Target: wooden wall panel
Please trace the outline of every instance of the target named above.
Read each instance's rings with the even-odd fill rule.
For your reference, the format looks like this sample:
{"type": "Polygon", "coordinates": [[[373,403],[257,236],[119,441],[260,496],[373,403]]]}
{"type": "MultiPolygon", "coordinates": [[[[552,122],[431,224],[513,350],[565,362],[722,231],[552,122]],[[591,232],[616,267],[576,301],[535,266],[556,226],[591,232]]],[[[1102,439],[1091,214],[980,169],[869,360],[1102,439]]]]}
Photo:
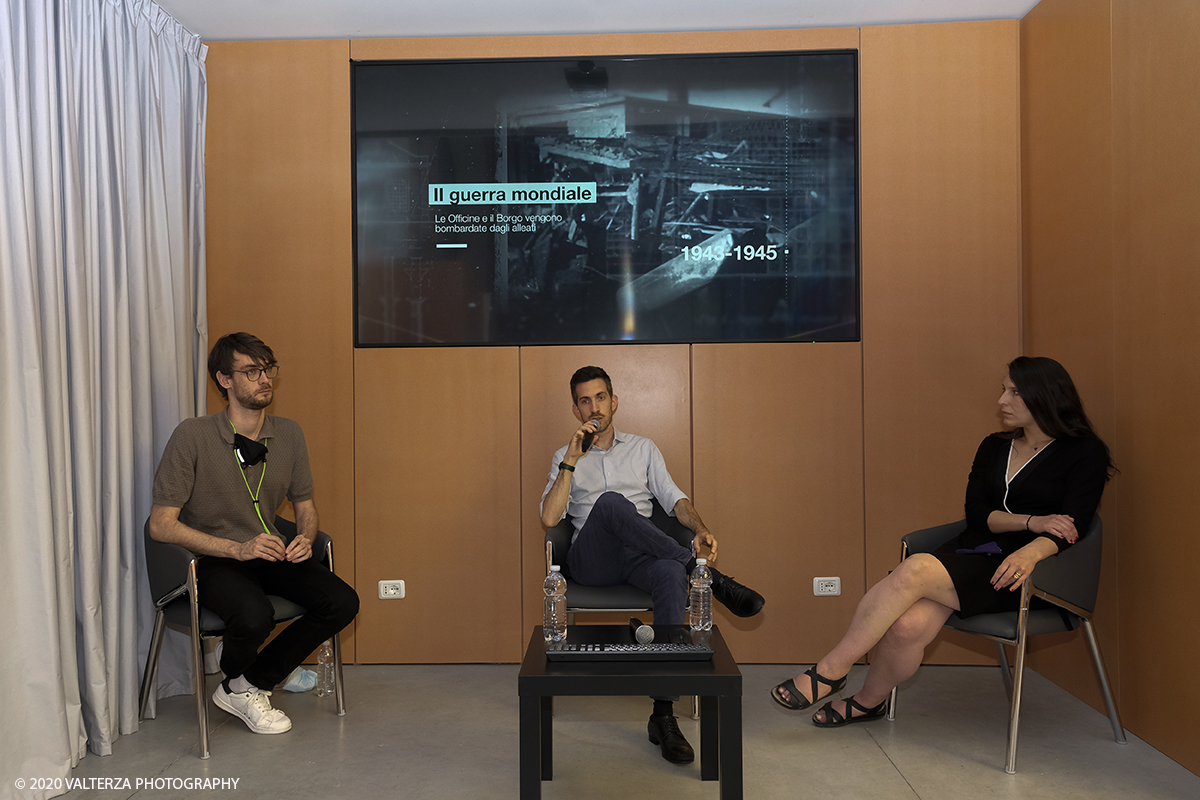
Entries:
{"type": "Polygon", "coordinates": [[[520,661],[520,461],[518,352],[517,348],[402,348],[356,350],[354,387],[356,518],[359,531],[356,568],[361,587],[358,660],[365,663],[508,662],[520,661]],[[407,595],[403,600],[378,600],[376,586],[382,579],[405,579],[407,595]]]}
{"type": "MultiPolygon", "coordinates": [[[[306,434],[322,527],[334,537],[337,572],[353,586],[355,549],[352,398],[353,390],[350,188],[350,127],[348,41],[211,43],[207,58],[208,114],[206,149],[208,320],[210,344],[226,333],[245,330],[257,335],[272,347],[282,365],[271,413],[298,420],[306,434]]],[[[354,625],[342,636],[348,662],[354,660],[354,625]]],[[[226,405],[210,381],[209,411],[217,411],[226,405]]]]}
{"type": "MultiPolygon", "coordinates": [[[[894,562],[895,540],[907,528],[941,520],[938,503],[957,514],[969,455],[978,437],[996,425],[990,410],[1004,362],[1016,352],[1018,208],[1016,189],[1015,23],[870,28],[863,32],[863,205],[865,341],[862,346],[863,421],[844,441],[848,453],[861,446],[866,497],[880,496],[865,507],[867,575],[873,580],[894,562]],[[962,408],[983,408],[979,422],[962,422],[962,408]],[[917,422],[932,417],[943,423],[935,436],[917,422]]],[[[856,47],[857,29],[683,35],[324,43],[239,43],[215,46],[209,63],[213,94],[210,139],[225,155],[231,189],[210,191],[210,263],[217,297],[237,282],[273,274],[273,263],[309,263],[286,292],[336,300],[295,328],[323,343],[299,347],[304,354],[334,347],[329,366],[348,379],[347,364],[397,359],[397,375],[407,376],[419,361],[422,374],[460,374],[466,350],[425,351],[443,366],[426,365],[416,351],[350,351],[348,109],[347,45],[354,58],[434,57],[601,52],[663,52],[856,47]],[[313,232],[337,228],[343,238],[313,252],[313,232]],[[274,205],[305,210],[298,224],[270,217],[274,205]],[[225,111],[224,91],[247,95],[239,110],[225,111]],[[287,144],[292,138],[323,143],[320,154],[287,144]]],[[[536,509],[549,457],[571,425],[564,384],[586,348],[527,348],[520,354],[520,482],[513,534],[521,540],[519,596],[536,600],[542,571],[536,509]],[[563,430],[535,428],[548,416],[553,391],[565,397],[556,411],[563,430]]],[[[660,362],[654,348],[614,347],[594,351],[613,371],[625,403],[620,420],[659,441],[681,486],[691,484],[691,369],[685,345],[660,362]],[[632,418],[632,408],[655,408],[646,391],[668,392],[669,417],[632,418]],[[668,378],[622,380],[616,373],[639,365],[668,378]]],[[[363,492],[384,464],[356,455],[357,506],[360,517],[370,514],[363,492]]],[[[388,475],[445,475],[428,447],[418,461],[387,465],[388,475]]],[[[356,410],[387,407],[373,377],[353,379],[356,410]]],[[[448,397],[438,391],[425,426],[456,436],[448,397]]],[[[359,567],[378,562],[387,548],[367,524],[356,552],[359,567]]],[[[311,436],[344,444],[350,433],[314,414],[306,424],[311,436]]],[[[256,306],[251,318],[269,338],[288,315],[256,306]]],[[[322,385],[319,406],[326,416],[347,399],[336,380],[322,385]]],[[[705,381],[725,379],[710,372],[725,363],[719,348],[704,355],[705,381]]],[[[410,528],[428,524],[422,509],[395,503],[410,528]]],[[[839,388],[854,357],[838,358],[829,379],[839,388]]],[[[758,364],[774,346],[750,346],[745,357],[758,364]]],[[[848,584],[862,561],[835,567],[848,584]]],[[[377,619],[379,639],[395,636],[397,628],[377,619]]],[[[410,648],[402,656],[377,652],[372,658],[423,659],[410,648]]],[[[538,606],[527,606],[517,618],[536,623],[538,606]]],[[[374,596],[374,578],[363,580],[365,600],[374,596]]],[[[713,442],[713,458],[733,445],[713,442]]],[[[497,521],[495,532],[505,538],[509,522],[497,521]]],[[[724,519],[721,501],[711,510],[724,519]]],[[[350,480],[343,469],[332,479],[350,480]]]]}
{"type": "Polygon", "coordinates": [[[751,619],[737,619],[717,605],[717,621],[739,662],[814,663],[841,638],[863,593],[862,384],[861,346],[857,343],[694,345],[692,386],[695,460],[695,506],[719,542],[718,567],[761,592],[768,601],[763,613],[751,619]],[[813,597],[812,577],[841,576],[842,596],[813,597]]]}
{"type": "MultiPolygon", "coordinates": [[[[1000,426],[996,402],[1007,362],[1019,354],[1020,247],[1020,181],[1018,125],[1018,22],[1002,21],[862,28],[861,36],[861,149],[863,288],[863,362],[865,465],[866,581],[874,584],[897,562],[900,536],[908,531],[961,518],[966,478],[978,442],[1000,426]]],[[[958,647],[942,644],[927,652],[927,661],[944,662],[970,657],[958,647]]]]}
{"type": "Polygon", "coordinates": [[[1121,709],[1129,729],[1191,770],[1200,772],[1200,731],[1193,722],[1200,707],[1200,689],[1189,673],[1200,660],[1200,640],[1195,635],[1195,609],[1200,606],[1200,583],[1195,580],[1195,487],[1200,484],[1200,431],[1195,423],[1196,399],[1200,394],[1200,270],[1200,235],[1200,154],[1195,137],[1200,127],[1200,101],[1195,87],[1200,84],[1200,6],[1190,0],[1118,1],[1112,2],[1115,316],[1116,456],[1123,473],[1117,482],[1119,551],[1121,709]]]}
{"type": "Polygon", "coordinates": [[[463,37],[396,39],[357,39],[351,41],[351,58],[357,60],[548,57],[682,53],[778,51],[790,50],[851,49],[858,47],[858,28],[825,28],[827,29],[618,34],[512,37],[463,37]]]}
{"type": "MultiPolygon", "coordinates": [[[[527,641],[532,627],[541,624],[543,582],[545,577],[544,530],[540,522],[540,499],[545,488],[554,452],[567,443],[579,424],[572,413],[569,380],[576,369],[593,364],[607,370],[620,404],[613,423],[620,430],[652,438],[660,449],[674,481],[684,493],[692,494],[692,438],[689,346],[685,345],[614,345],[571,347],[527,347],[521,349],[521,509],[523,628],[522,644],[527,641]]],[[[596,622],[598,615],[587,619],[596,622]]]]}
{"type": "MultiPolygon", "coordinates": [[[[1026,353],[1057,358],[1072,374],[1096,429],[1112,448],[1115,444],[1114,344],[1111,56],[1110,6],[1082,0],[1039,3],[1021,22],[1022,124],[1024,244],[1024,328],[1026,353]]],[[[1031,642],[1029,665],[1102,711],[1103,705],[1082,632],[1058,637],[1039,637],[1031,642]]],[[[1105,525],[1104,571],[1095,621],[1113,684],[1119,687],[1118,521],[1115,484],[1109,485],[1100,511],[1105,525]]]]}
{"type": "MultiPolygon", "coordinates": [[[[1187,721],[1200,705],[1200,695],[1184,673],[1200,654],[1200,646],[1179,627],[1174,609],[1194,608],[1200,599],[1188,562],[1177,557],[1191,539],[1190,488],[1198,480],[1191,399],[1200,389],[1195,369],[1181,368],[1200,357],[1196,311],[1200,282],[1193,267],[1200,253],[1194,221],[1200,208],[1200,158],[1192,144],[1200,115],[1193,88],[1199,76],[1195,54],[1200,15],[1192,2],[1094,4],[1075,0],[1044,0],[1022,22],[1025,207],[1027,296],[1026,333],[1034,350],[1061,357],[1074,374],[1097,428],[1108,439],[1121,473],[1109,487],[1102,509],[1106,523],[1106,561],[1097,621],[1125,723],[1131,731],[1194,771],[1200,769],[1200,737],[1187,721]],[[1179,686],[1181,690],[1165,694],[1154,687],[1179,686]]],[[[1064,638],[1032,661],[1041,672],[1096,705],[1098,697],[1077,641],[1064,638]]]]}
{"type": "MultiPolygon", "coordinates": [[[[558,37],[210,43],[208,58],[207,247],[210,334],[249,329],[274,346],[283,364],[274,412],[300,420],[309,440],[322,519],[337,541],[339,572],[354,582],[355,567],[402,568],[417,590],[409,600],[366,610],[380,660],[515,660],[540,607],[541,551],[536,509],[550,455],[571,430],[565,378],[582,361],[600,361],[611,368],[624,401],[620,424],[655,437],[682,486],[692,482],[692,407],[703,421],[725,409],[698,394],[700,384],[736,387],[729,375],[749,377],[775,415],[787,411],[776,387],[746,374],[742,358],[769,373],[768,345],[731,359],[721,348],[558,348],[357,352],[352,349],[349,134],[349,59],[685,52],[861,47],[863,306],[862,380],[863,560],[830,567],[874,582],[895,562],[896,539],[906,530],[958,516],[969,461],[978,438],[999,425],[992,410],[1004,362],[1024,349],[1059,356],[1072,370],[1122,469],[1103,506],[1110,546],[1099,622],[1104,643],[1121,674],[1122,709],[1130,729],[1195,771],[1200,742],[1187,721],[1200,698],[1182,671],[1200,656],[1197,642],[1169,611],[1200,603],[1187,560],[1190,488],[1197,483],[1190,398],[1199,395],[1197,297],[1198,158],[1195,150],[1198,10],[1192,0],[1041,1],[1024,24],[999,22],[813,30],[558,37]],[[512,577],[496,580],[498,636],[487,656],[456,651],[450,636],[403,617],[429,598],[429,577],[444,574],[447,552],[466,555],[472,582],[496,570],[512,577]],[[470,465],[465,507],[452,526],[434,519],[426,500],[451,496],[458,474],[442,453],[482,449],[491,460],[470,465]],[[1025,286],[1021,287],[1019,57],[1024,76],[1025,286]],[[487,536],[444,543],[438,556],[429,541],[484,514],[487,536]],[[379,440],[358,408],[395,424],[379,440]],[[482,403],[466,385],[479,374],[494,384],[482,403]],[[1121,598],[1118,657],[1110,645],[1117,592],[1121,598]],[[1106,135],[1113,155],[1108,174],[1102,164],[1106,135]],[[1111,100],[1099,78],[1109,60],[1111,100]],[[413,647],[391,648],[398,635],[413,647]]],[[[772,425],[749,427],[740,438],[705,438],[697,427],[694,494],[701,510],[721,532],[745,511],[714,465],[717,458],[745,459],[741,443],[771,440],[772,425]]],[[[725,566],[751,583],[762,570],[770,605],[757,626],[770,629],[789,597],[769,567],[729,567],[749,550],[730,526],[725,566]]],[[[1042,652],[1040,666],[1073,691],[1082,681],[1074,657],[1042,652]]],[[[765,638],[730,621],[731,635],[748,661],[765,638]]],[[[844,392],[851,358],[837,357],[818,378],[844,392]]],[[[928,660],[971,658],[957,649],[938,646],[928,660]]],[[[825,359],[826,350],[797,351],[799,362],[825,359]]],[[[819,397],[801,391],[802,405],[819,409],[819,397]]],[[[364,578],[364,608],[375,590],[364,578]]],[[[779,657],[816,658],[801,649],[779,657]]]]}

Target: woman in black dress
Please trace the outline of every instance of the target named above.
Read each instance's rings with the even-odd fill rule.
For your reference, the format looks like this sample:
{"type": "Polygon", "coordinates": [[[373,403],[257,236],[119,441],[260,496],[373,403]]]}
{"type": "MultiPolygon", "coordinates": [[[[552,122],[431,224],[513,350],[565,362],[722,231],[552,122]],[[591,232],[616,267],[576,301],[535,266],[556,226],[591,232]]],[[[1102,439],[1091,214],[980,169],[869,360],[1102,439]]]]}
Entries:
{"type": "Polygon", "coordinates": [[[1112,466],[1107,446],[1095,435],[1069,374],[1053,359],[1021,357],[1010,362],[999,403],[1006,431],[990,435],[979,445],[969,477],[965,505],[967,529],[932,554],[913,554],[863,596],[844,639],[812,668],[772,689],[774,701],[792,710],[800,710],[843,688],[851,666],[874,647],[864,686],[852,697],[827,703],[812,717],[817,726],[831,727],[883,718],[891,688],[915,674],[925,650],[954,610],[965,616],[1018,608],[1021,587],[1037,563],[1072,545],[1090,526],[1112,466]]]}

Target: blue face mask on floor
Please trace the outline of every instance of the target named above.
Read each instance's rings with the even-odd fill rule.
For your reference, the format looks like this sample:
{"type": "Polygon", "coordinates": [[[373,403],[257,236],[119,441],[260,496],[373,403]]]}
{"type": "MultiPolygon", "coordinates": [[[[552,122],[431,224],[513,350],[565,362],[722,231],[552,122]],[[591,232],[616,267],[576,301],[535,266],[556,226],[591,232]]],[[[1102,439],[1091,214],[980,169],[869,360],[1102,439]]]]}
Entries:
{"type": "Polygon", "coordinates": [[[313,671],[301,667],[297,667],[280,686],[281,690],[296,693],[307,692],[315,688],[317,683],[317,674],[313,671]]]}

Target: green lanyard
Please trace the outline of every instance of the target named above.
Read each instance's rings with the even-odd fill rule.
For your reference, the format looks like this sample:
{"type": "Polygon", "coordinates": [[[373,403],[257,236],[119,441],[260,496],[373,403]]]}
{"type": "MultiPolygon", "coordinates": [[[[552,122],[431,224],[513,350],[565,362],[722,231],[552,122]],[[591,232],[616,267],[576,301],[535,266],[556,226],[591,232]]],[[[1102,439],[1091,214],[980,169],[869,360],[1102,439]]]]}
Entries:
{"type": "MultiPolygon", "coordinates": [[[[245,475],[245,470],[242,466],[235,448],[235,462],[237,466],[252,500],[257,514],[263,527],[265,533],[270,534],[271,532],[262,516],[260,507],[259,498],[267,467],[267,461],[263,460],[263,469],[258,484],[257,491],[251,490],[245,475]]],[[[231,427],[236,436],[237,433],[236,428],[230,420],[231,427]]]]}

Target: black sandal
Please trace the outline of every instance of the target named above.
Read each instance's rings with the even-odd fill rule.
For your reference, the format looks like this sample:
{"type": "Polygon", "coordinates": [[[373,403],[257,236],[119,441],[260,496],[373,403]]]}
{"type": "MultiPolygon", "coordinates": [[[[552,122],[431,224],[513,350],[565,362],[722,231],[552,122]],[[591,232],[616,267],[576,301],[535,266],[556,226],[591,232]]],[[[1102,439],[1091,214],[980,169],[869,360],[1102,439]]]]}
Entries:
{"type": "Polygon", "coordinates": [[[825,704],[813,717],[813,723],[818,727],[827,728],[842,727],[849,724],[878,720],[885,716],[887,708],[887,700],[872,708],[865,708],[852,697],[841,699],[846,704],[845,711],[848,716],[844,716],[833,707],[833,701],[825,704]],[[825,713],[825,721],[817,720],[816,714],[825,713]],[[857,716],[852,716],[851,707],[863,713],[857,716]]]}
{"type": "Polygon", "coordinates": [[[802,710],[808,708],[816,702],[831,694],[841,691],[846,683],[846,676],[835,680],[827,679],[816,672],[816,664],[802,674],[809,676],[811,700],[806,700],[796,687],[793,679],[789,679],[774,687],[771,692],[772,698],[779,704],[790,710],[802,710]],[[819,683],[830,687],[828,692],[819,695],[819,683]],[[789,696],[786,700],[779,694],[781,689],[786,690],[789,696]]]}

